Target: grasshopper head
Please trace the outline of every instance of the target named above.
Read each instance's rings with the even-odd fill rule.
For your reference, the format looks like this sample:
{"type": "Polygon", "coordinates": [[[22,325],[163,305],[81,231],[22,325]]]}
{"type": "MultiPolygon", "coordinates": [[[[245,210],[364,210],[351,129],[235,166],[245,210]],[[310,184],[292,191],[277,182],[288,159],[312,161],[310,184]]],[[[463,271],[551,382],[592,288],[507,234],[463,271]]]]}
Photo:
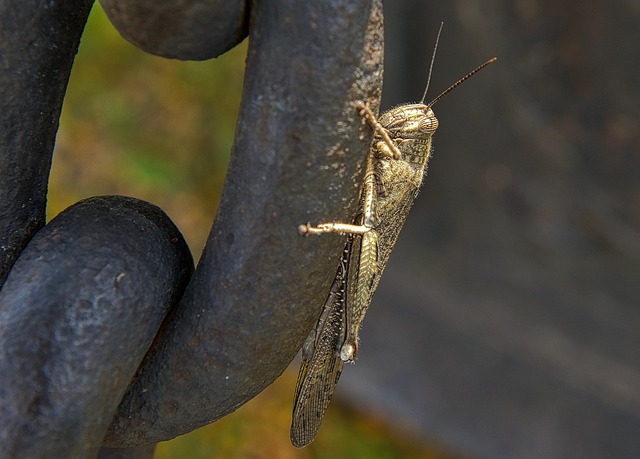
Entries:
{"type": "Polygon", "coordinates": [[[388,131],[391,139],[420,140],[426,141],[430,139],[438,127],[438,121],[430,107],[424,104],[411,104],[400,106],[392,109],[381,115],[379,119],[380,124],[388,131]]]}

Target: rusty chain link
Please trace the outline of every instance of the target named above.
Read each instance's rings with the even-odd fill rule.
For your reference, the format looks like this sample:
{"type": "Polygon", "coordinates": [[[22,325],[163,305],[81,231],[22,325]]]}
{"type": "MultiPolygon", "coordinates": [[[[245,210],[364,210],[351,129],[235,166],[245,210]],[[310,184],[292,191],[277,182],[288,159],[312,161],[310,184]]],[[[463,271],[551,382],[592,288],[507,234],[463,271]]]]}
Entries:
{"type": "Polygon", "coordinates": [[[278,377],[295,355],[312,326],[333,273],[340,240],[329,238],[313,244],[311,252],[296,232],[297,224],[312,215],[351,215],[357,202],[357,187],[370,137],[362,136],[353,100],[367,100],[375,108],[379,101],[382,72],[382,15],[379,1],[342,1],[300,2],[288,0],[248,3],[236,1],[148,2],[101,1],[108,15],[124,37],[151,53],[185,59],[204,59],[219,55],[242,40],[251,26],[242,109],[220,208],[196,271],[181,232],[158,207],[136,199],[116,196],[94,197],[75,204],[45,225],[46,188],[56,130],[71,67],[92,1],[58,2],[8,0],[0,8],[0,101],[0,283],[0,397],[0,449],[5,457],[95,457],[101,445],[100,457],[151,457],[154,447],[130,448],[172,438],[213,421],[238,408],[278,377]],[[330,189],[347,199],[333,199],[322,190],[330,189]]]}

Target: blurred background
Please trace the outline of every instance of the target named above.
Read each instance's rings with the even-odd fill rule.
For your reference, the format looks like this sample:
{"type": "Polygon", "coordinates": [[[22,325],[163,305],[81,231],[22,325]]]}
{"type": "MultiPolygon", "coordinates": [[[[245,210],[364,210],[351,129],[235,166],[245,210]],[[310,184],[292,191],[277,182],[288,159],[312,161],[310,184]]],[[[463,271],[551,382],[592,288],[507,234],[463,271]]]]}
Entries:
{"type": "MultiPolygon", "coordinates": [[[[604,4],[598,1],[494,0],[475,1],[396,0],[385,2],[385,80],[382,109],[421,98],[427,78],[428,64],[439,22],[445,23],[427,101],[484,60],[496,55],[500,60],[449,95],[433,109],[440,122],[428,178],[403,231],[364,324],[358,364],[346,368],[316,443],[300,451],[289,445],[288,433],[297,362],[275,383],[248,404],[212,425],[158,446],[155,458],[496,458],[633,458],[640,449],[640,138],[637,129],[640,106],[640,2],[628,0],[604,4]]],[[[69,84],[56,146],[49,195],[49,218],[84,197],[102,194],[131,195],[161,206],[183,232],[197,260],[201,251],[218,203],[240,101],[246,41],[216,60],[195,63],[172,61],[147,55],[122,40],[95,4],[69,84]]]]}

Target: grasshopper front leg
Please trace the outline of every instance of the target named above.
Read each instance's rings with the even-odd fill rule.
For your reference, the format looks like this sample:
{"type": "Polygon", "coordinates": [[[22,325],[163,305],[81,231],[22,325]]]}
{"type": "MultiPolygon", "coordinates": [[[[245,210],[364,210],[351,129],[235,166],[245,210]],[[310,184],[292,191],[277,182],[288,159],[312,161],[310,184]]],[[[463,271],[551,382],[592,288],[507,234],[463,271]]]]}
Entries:
{"type": "Polygon", "coordinates": [[[390,138],[386,130],[379,122],[369,107],[363,101],[357,101],[356,106],[360,115],[384,141],[377,141],[370,151],[367,160],[367,167],[363,185],[362,202],[363,224],[333,222],[323,223],[311,227],[310,223],[298,226],[298,231],[304,235],[313,234],[317,235],[327,233],[356,234],[361,235],[370,231],[380,223],[376,212],[377,200],[377,182],[375,171],[376,152],[390,158],[399,159],[401,154],[397,147],[390,138]]]}
{"type": "Polygon", "coordinates": [[[402,158],[402,154],[396,145],[389,136],[387,129],[379,122],[374,114],[368,106],[363,101],[358,101],[355,106],[359,111],[359,113],[378,135],[383,139],[375,143],[375,148],[383,155],[397,160],[402,158]]]}
{"type": "Polygon", "coordinates": [[[316,226],[313,226],[309,223],[303,225],[299,225],[298,230],[300,234],[304,235],[313,234],[317,235],[327,233],[356,234],[363,234],[372,230],[370,227],[363,225],[358,225],[346,223],[332,222],[321,223],[316,226]]]}

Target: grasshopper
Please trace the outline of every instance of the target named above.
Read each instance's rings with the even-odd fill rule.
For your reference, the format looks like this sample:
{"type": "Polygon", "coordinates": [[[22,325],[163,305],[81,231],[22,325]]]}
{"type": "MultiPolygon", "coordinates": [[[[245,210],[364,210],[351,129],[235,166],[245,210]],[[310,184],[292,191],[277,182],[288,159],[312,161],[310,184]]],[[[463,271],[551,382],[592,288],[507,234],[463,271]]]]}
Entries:
{"type": "MultiPolygon", "coordinates": [[[[448,93],[489,64],[495,62],[495,56],[454,83],[428,104],[424,104],[429,82],[420,103],[397,106],[377,118],[365,102],[359,101],[354,106],[374,131],[373,143],[367,158],[366,169],[360,200],[360,211],[352,223],[329,222],[312,226],[308,223],[297,228],[302,235],[332,233],[347,234],[348,238],[330,291],[316,326],[302,347],[302,361],[296,386],[292,422],[290,434],[292,444],[297,447],[307,446],[315,438],[345,363],[355,363],[358,350],[358,331],[403,224],[423,182],[432,148],[432,138],[439,124],[431,108],[448,93]]],[[[429,81],[435,55],[434,49],[429,76],[429,81]]]]}

